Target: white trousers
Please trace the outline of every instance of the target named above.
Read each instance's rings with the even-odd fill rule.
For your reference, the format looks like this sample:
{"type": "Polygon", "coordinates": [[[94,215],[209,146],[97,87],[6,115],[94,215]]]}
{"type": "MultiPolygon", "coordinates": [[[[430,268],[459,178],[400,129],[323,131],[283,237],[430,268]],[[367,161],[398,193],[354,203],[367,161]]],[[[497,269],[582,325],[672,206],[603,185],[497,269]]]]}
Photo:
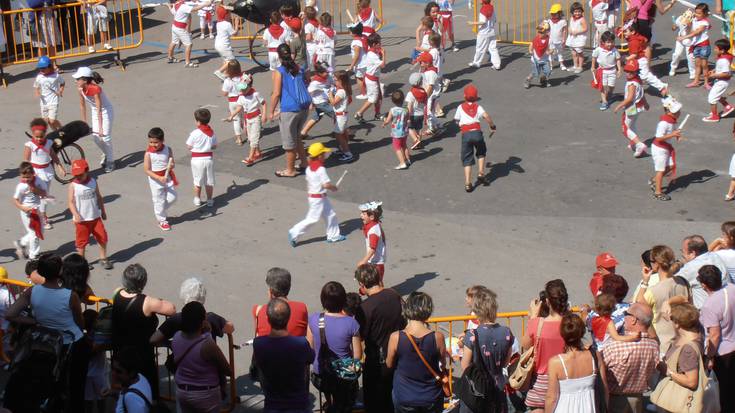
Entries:
{"type": "Polygon", "coordinates": [[[37,236],[35,232],[30,225],[31,220],[29,214],[23,211],[20,211],[21,221],[26,231],[25,235],[20,239],[20,244],[28,250],[28,254],[30,259],[36,259],[40,252],[40,240],[37,236]]]}
{"type": "MultiPolygon", "coordinates": [[[[241,136],[243,132],[243,116],[241,112],[239,115],[234,118],[232,123],[235,135],[241,136]]],[[[230,114],[234,113],[238,107],[237,102],[228,102],[229,106],[230,114]]]]}
{"type": "Polygon", "coordinates": [[[477,35],[476,51],[472,63],[476,65],[481,65],[485,53],[489,53],[492,65],[496,68],[500,68],[501,62],[500,56],[497,47],[497,43],[496,36],[482,34],[477,35]]]}
{"type": "Polygon", "coordinates": [[[625,137],[631,141],[630,145],[634,144],[632,141],[638,137],[636,129],[636,123],[638,119],[638,115],[629,115],[624,112],[622,116],[622,130],[625,137]]]}
{"type": "MultiPolygon", "coordinates": [[[[49,202],[44,198],[43,198],[40,203],[39,210],[42,216],[46,214],[47,206],[50,202],[49,202]]],[[[44,183],[46,186],[46,190],[47,196],[51,196],[50,191],[50,189],[51,183],[53,179],[47,181],[42,178],[41,179],[44,183]]],[[[68,173],[71,171],[67,171],[68,173]]],[[[44,223],[46,222],[41,222],[44,223]]]]}
{"type": "Polygon", "coordinates": [[[649,68],[649,63],[647,57],[642,57],[638,59],[639,67],[639,73],[641,80],[645,81],[646,83],[660,91],[668,86],[663,82],[652,73],[649,68]]]}
{"type": "Polygon", "coordinates": [[[428,97],[427,104],[427,123],[431,129],[436,130],[439,126],[439,121],[436,115],[436,108],[440,94],[437,90],[428,97]]]}
{"type": "Polygon", "coordinates": [[[689,52],[689,48],[685,46],[680,42],[676,40],[674,51],[672,55],[671,62],[670,71],[675,71],[678,66],[680,58],[684,53],[687,60],[687,64],[690,77],[693,77],[695,73],[695,59],[692,53],[689,52]]]}
{"type": "Polygon", "coordinates": [[[166,185],[164,185],[159,182],[154,180],[149,177],[149,185],[151,192],[155,218],[160,222],[167,221],[167,209],[177,200],[177,193],[173,182],[170,178],[166,185]]]}
{"type": "Polygon", "coordinates": [[[103,111],[102,116],[102,131],[99,130],[99,124],[97,111],[93,109],[91,115],[91,120],[93,135],[93,139],[95,143],[102,152],[106,166],[110,167],[114,167],[114,158],[111,134],[111,127],[113,119],[113,114],[108,111],[103,111]],[[103,138],[99,136],[103,134],[103,138]]]}
{"type": "Polygon", "coordinates": [[[291,238],[295,240],[302,235],[313,225],[317,223],[320,219],[324,220],[327,226],[326,234],[327,240],[335,240],[341,236],[336,213],[333,209],[331,203],[327,197],[321,198],[308,198],[309,209],[304,219],[292,227],[289,231],[291,238]]]}
{"type": "Polygon", "coordinates": [[[208,23],[205,16],[199,16],[199,27],[203,34],[203,30],[205,26],[209,29],[211,34],[211,32],[214,26],[214,22],[211,18],[208,23]]]}

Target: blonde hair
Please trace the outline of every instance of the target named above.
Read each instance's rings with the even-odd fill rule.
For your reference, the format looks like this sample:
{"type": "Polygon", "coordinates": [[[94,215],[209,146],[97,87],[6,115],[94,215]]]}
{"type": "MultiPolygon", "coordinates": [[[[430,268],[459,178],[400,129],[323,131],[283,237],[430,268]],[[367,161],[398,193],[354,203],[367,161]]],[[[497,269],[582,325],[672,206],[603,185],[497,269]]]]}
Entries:
{"type": "Polygon", "coordinates": [[[472,298],[472,311],[478,318],[482,322],[494,322],[497,317],[497,313],[498,305],[496,300],[497,296],[493,291],[483,287],[483,289],[476,291],[472,298]]]}

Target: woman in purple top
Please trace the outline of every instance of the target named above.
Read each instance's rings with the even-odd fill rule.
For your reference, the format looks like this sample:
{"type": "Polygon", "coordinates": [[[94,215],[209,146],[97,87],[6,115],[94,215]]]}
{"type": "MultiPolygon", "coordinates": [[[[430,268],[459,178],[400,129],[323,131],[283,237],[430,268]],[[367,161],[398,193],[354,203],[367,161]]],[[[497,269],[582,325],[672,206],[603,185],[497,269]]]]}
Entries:
{"type": "Polygon", "coordinates": [[[230,374],[230,367],[224,355],[205,328],[206,311],[201,303],[195,301],[187,304],[183,307],[181,314],[182,321],[181,330],[175,334],[171,344],[172,352],[177,366],[175,377],[177,388],[176,397],[182,413],[216,413],[220,411],[221,390],[220,386],[221,378],[230,374]]]}
{"type": "MultiPolygon", "coordinates": [[[[345,314],[344,310],[346,303],[346,292],[343,286],[339,282],[330,281],[323,286],[320,297],[324,312],[314,313],[309,316],[306,338],[315,353],[313,368],[314,373],[318,376],[322,374],[319,365],[322,342],[320,331],[320,324],[323,325],[328,350],[332,353],[332,357],[341,359],[351,357],[357,360],[361,359],[363,350],[359,332],[360,326],[354,318],[345,314]]],[[[331,393],[323,390],[328,404],[327,412],[349,412],[354,404],[357,387],[357,381],[353,381],[353,388],[331,393]]]]}

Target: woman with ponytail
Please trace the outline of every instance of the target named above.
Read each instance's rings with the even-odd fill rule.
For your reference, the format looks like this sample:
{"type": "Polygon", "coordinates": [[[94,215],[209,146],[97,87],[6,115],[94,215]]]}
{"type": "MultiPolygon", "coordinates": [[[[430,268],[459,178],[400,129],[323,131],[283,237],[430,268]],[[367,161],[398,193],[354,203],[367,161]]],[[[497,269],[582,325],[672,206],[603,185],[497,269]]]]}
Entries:
{"type": "Polygon", "coordinates": [[[276,116],[276,108],[280,106],[279,121],[279,126],[282,142],[282,147],[286,154],[286,169],[274,172],[277,177],[293,177],[299,175],[303,170],[307,160],[303,142],[299,137],[299,133],[306,122],[311,101],[305,82],[304,69],[295,63],[290,47],[286,44],[282,44],[276,48],[281,65],[273,73],[273,84],[270,109],[269,120],[273,120],[276,116]],[[295,164],[297,156],[300,161],[301,165],[297,170],[295,164]]]}

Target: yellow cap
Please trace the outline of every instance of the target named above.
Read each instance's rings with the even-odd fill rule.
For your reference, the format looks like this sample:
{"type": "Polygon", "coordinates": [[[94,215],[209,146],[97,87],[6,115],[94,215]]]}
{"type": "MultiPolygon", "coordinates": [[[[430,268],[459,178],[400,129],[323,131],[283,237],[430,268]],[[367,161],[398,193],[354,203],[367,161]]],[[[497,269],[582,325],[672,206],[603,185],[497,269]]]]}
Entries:
{"type": "Polygon", "coordinates": [[[329,153],[333,151],[332,150],[328,148],[326,148],[321,142],[317,142],[312,144],[311,144],[308,149],[308,153],[310,157],[315,158],[325,153],[329,153]]]}
{"type": "Polygon", "coordinates": [[[562,7],[561,4],[557,3],[551,5],[549,12],[550,14],[554,14],[558,13],[562,11],[562,7]]]}
{"type": "Polygon", "coordinates": [[[4,267],[0,266],[0,279],[4,280],[8,278],[8,275],[6,270],[4,267]]]}

